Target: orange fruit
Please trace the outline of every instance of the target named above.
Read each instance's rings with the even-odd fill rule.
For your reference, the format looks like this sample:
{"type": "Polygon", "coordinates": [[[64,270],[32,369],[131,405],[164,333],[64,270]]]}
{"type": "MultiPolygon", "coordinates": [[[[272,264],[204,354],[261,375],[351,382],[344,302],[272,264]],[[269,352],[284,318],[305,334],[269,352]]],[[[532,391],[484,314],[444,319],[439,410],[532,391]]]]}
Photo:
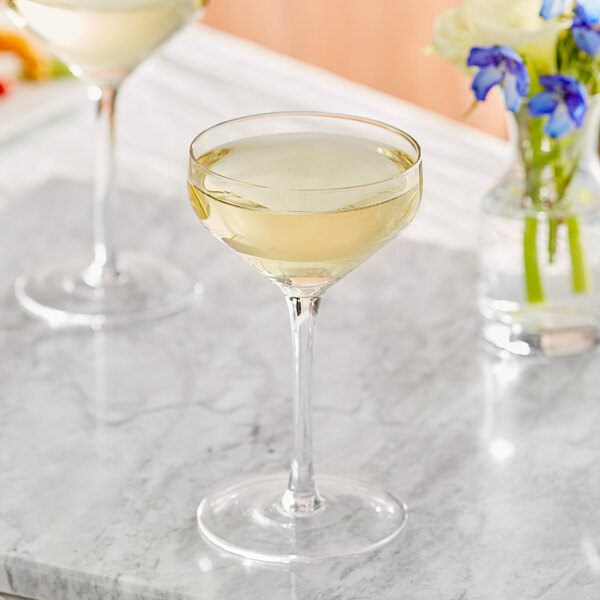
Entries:
{"type": "Polygon", "coordinates": [[[51,63],[43,52],[31,41],[23,35],[18,32],[0,29],[0,52],[11,52],[19,56],[23,64],[23,75],[24,79],[40,80],[49,78],[52,73],[51,63]]]}

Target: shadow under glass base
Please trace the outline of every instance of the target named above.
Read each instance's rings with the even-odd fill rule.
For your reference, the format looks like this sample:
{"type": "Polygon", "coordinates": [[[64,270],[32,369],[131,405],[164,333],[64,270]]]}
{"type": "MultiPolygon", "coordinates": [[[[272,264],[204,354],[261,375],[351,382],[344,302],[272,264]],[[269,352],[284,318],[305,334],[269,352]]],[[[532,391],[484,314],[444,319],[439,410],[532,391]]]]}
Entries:
{"type": "Polygon", "coordinates": [[[187,307],[199,293],[200,287],[180,268],[160,258],[132,252],[123,252],[119,257],[120,275],[104,285],[91,285],[85,280],[90,261],[80,258],[42,267],[30,274],[21,276],[15,282],[15,296],[27,313],[47,322],[53,328],[73,326],[87,326],[98,329],[104,326],[154,319],[174,313],[187,307]]]}
{"type": "Polygon", "coordinates": [[[328,558],[350,556],[372,551],[386,544],[399,534],[406,522],[407,510],[404,504],[379,487],[362,481],[332,476],[317,476],[317,487],[325,502],[323,507],[310,514],[289,515],[281,506],[281,497],[287,486],[288,474],[282,473],[269,476],[256,477],[217,491],[205,498],[199,506],[197,516],[200,531],[206,539],[221,549],[248,559],[278,563],[310,562],[328,558]]]}

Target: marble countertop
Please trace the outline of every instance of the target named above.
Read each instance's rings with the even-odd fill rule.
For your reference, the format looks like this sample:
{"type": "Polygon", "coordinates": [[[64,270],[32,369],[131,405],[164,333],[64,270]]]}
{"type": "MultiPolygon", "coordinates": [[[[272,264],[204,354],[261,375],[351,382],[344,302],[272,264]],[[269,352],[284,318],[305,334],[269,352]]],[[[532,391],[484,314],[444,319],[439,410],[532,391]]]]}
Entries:
{"type": "Polygon", "coordinates": [[[204,284],[204,297],[188,311],[155,322],[97,332],[78,330],[51,331],[20,313],[10,292],[13,277],[37,264],[89,247],[89,142],[81,133],[92,113],[85,107],[0,146],[0,583],[0,594],[40,600],[265,600],[367,600],[597,600],[600,596],[600,480],[593,474],[600,451],[600,377],[597,354],[551,361],[504,360],[485,352],[478,337],[473,246],[477,200],[502,170],[507,150],[505,144],[400,101],[202,27],[186,31],[139,70],[122,90],[119,127],[124,232],[128,246],[151,250],[181,263],[204,284]],[[381,483],[408,502],[410,519],[401,536],[377,553],[306,566],[278,567],[239,560],[215,551],[197,535],[195,507],[208,489],[242,475],[285,469],[290,442],[291,356],[287,316],[280,292],[205,232],[192,217],[184,192],[186,148],[193,135],[214,121],[243,113],[292,108],[309,108],[363,114],[404,127],[423,143],[426,184],[421,214],[404,235],[327,292],[320,312],[315,375],[315,456],[317,472],[353,474],[381,483]]]}

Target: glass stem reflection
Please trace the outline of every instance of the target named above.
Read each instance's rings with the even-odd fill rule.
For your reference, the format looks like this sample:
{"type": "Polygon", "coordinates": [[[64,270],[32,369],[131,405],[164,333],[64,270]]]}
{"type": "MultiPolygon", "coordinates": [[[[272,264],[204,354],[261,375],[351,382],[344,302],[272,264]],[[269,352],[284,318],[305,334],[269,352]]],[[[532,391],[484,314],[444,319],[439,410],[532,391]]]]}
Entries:
{"type": "Polygon", "coordinates": [[[286,297],[291,323],[294,359],[293,419],[294,423],[293,450],[288,488],[282,498],[282,504],[285,511],[294,514],[302,514],[311,513],[324,506],[324,500],[319,495],[315,485],[312,455],[312,420],[311,397],[313,350],[314,335],[320,298],[316,297],[286,297]]]}
{"type": "Polygon", "coordinates": [[[94,198],[94,260],[85,272],[85,280],[91,286],[100,288],[123,281],[124,275],[117,269],[116,252],[116,236],[117,198],[114,143],[115,135],[115,103],[117,91],[116,86],[102,86],[90,85],[89,96],[97,100],[95,143],[94,198]]]}

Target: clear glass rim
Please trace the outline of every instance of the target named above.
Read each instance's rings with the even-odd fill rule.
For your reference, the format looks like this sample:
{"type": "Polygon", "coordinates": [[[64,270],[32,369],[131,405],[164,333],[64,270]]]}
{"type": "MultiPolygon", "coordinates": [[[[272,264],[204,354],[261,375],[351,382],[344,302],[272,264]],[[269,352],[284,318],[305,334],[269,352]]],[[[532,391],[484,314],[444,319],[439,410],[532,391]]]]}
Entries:
{"type": "Polygon", "coordinates": [[[211,126],[195,136],[190,145],[189,151],[190,159],[193,165],[206,173],[227,181],[257,189],[286,191],[291,192],[318,192],[327,193],[359,189],[380,185],[398,178],[408,178],[415,171],[420,168],[422,160],[422,154],[420,146],[411,135],[398,128],[376,120],[347,114],[312,111],[278,111],[253,114],[226,120],[211,126]],[[210,132],[224,126],[259,119],[274,118],[277,117],[303,117],[337,119],[357,122],[383,129],[401,137],[411,145],[416,152],[415,162],[407,169],[382,180],[371,181],[356,185],[349,186],[318,188],[283,188],[256,184],[226,176],[210,169],[198,161],[194,152],[194,147],[198,140],[210,132]]]}

